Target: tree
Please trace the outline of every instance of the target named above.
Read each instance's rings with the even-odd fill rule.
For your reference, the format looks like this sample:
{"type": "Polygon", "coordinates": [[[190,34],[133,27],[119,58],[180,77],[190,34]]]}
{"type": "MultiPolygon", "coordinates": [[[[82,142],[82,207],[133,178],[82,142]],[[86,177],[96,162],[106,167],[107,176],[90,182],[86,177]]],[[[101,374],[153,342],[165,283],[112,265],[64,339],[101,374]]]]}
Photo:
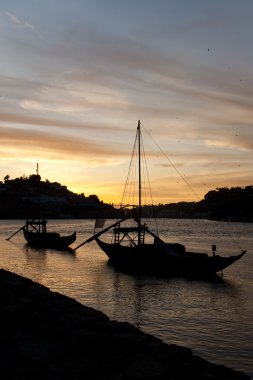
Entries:
{"type": "Polygon", "coordinates": [[[33,183],[37,183],[41,181],[41,176],[40,175],[36,175],[34,174],[29,176],[29,181],[31,181],[33,183]]]}

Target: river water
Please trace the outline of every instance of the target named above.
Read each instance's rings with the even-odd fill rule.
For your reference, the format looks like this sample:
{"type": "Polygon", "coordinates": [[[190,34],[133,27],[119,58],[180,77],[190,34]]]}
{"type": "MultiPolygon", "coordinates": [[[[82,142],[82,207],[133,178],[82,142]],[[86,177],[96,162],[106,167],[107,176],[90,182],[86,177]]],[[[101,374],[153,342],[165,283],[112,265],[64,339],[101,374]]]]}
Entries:
{"type": "MultiPolygon", "coordinates": [[[[0,221],[0,253],[1,267],[29,278],[59,292],[74,298],[84,304],[102,311],[112,319],[130,322],[144,331],[163,339],[166,343],[182,345],[191,348],[194,353],[212,362],[225,365],[253,376],[253,283],[252,279],[253,267],[253,224],[215,222],[203,220],[192,220],[164,219],[158,221],[160,236],[167,241],[183,243],[189,249],[211,253],[211,245],[216,243],[219,254],[234,255],[240,253],[240,248],[248,250],[247,254],[240,260],[225,270],[221,281],[216,282],[182,279],[184,278],[162,279],[146,276],[133,276],[118,272],[107,264],[107,257],[94,242],[84,245],[74,254],[47,249],[36,249],[26,246],[21,231],[9,241],[5,240],[24,224],[23,220],[0,221]]],[[[89,220],[53,220],[48,222],[48,230],[56,231],[67,234],[77,231],[76,246],[92,235],[94,222],[89,220]]]]}

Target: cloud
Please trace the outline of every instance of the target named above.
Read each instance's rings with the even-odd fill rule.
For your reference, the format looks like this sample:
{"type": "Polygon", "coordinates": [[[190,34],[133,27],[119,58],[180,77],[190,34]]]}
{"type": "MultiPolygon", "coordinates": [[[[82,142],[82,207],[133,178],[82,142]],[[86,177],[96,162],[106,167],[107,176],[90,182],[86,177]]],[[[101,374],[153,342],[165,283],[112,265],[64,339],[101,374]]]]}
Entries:
{"type": "Polygon", "coordinates": [[[205,142],[207,146],[213,146],[221,148],[226,148],[233,149],[233,148],[251,151],[253,150],[253,136],[249,134],[246,134],[241,136],[237,134],[236,135],[232,135],[228,136],[223,140],[219,139],[207,140],[205,142]]]}
{"type": "Polygon", "coordinates": [[[18,25],[22,25],[22,22],[14,15],[9,12],[6,12],[6,14],[11,22],[14,24],[18,25]]]}
{"type": "Polygon", "coordinates": [[[21,21],[18,17],[13,14],[9,12],[6,12],[6,14],[8,18],[11,22],[12,23],[15,25],[28,29],[32,29],[33,30],[35,29],[34,25],[31,25],[33,24],[26,22],[28,21],[21,21]]]}
{"type": "Polygon", "coordinates": [[[61,135],[55,134],[57,135],[36,131],[22,130],[15,128],[10,128],[0,127],[0,131],[1,149],[6,157],[8,151],[10,152],[9,156],[11,157],[34,156],[47,157],[53,160],[88,160],[95,163],[109,163],[112,156],[120,156],[123,154],[118,150],[113,151],[112,147],[104,146],[90,142],[86,139],[74,139],[68,136],[61,135]]]}
{"type": "MultiPolygon", "coordinates": [[[[4,123],[13,124],[25,127],[26,126],[42,126],[50,129],[53,127],[57,127],[68,130],[73,129],[77,129],[85,131],[94,131],[114,134],[118,132],[118,128],[111,123],[105,121],[103,124],[94,120],[89,122],[85,121],[78,121],[66,120],[66,118],[56,118],[52,117],[50,118],[43,116],[37,116],[33,113],[24,113],[22,112],[18,113],[0,112],[0,122],[4,123]]],[[[121,128],[120,132],[127,132],[126,128],[121,128]]]]}
{"type": "MultiPolygon", "coordinates": [[[[221,172],[224,177],[226,169],[233,175],[233,165],[242,164],[238,172],[245,173],[252,161],[253,137],[253,121],[252,39],[251,6],[243,8],[234,1],[227,10],[216,2],[207,6],[199,2],[198,7],[171,5],[159,0],[159,7],[148,1],[144,10],[138,5],[126,2],[115,6],[115,1],[105,5],[95,1],[86,6],[81,1],[71,5],[62,0],[62,6],[46,1],[39,8],[16,4],[4,15],[8,23],[3,24],[0,49],[1,54],[0,97],[0,133],[2,157],[6,158],[30,156],[31,160],[38,155],[52,159],[52,166],[58,160],[76,160],[90,162],[94,172],[94,164],[101,165],[101,172],[96,173],[98,179],[106,170],[107,164],[120,165],[131,149],[135,124],[139,119],[154,137],[158,144],[180,170],[199,176],[206,171],[206,175],[221,172]],[[33,38],[37,28],[43,30],[44,39],[33,38]]],[[[159,177],[162,169],[172,165],[165,161],[159,166],[153,148],[148,144],[146,154],[155,167],[152,173],[159,177]]],[[[105,183],[114,175],[118,178],[115,167],[115,173],[108,173],[105,183]]],[[[165,181],[161,187],[166,195],[165,181]]],[[[174,187],[171,192],[174,196],[177,192],[174,187]]],[[[224,180],[218,175],[218,183],[224,180]]]]}

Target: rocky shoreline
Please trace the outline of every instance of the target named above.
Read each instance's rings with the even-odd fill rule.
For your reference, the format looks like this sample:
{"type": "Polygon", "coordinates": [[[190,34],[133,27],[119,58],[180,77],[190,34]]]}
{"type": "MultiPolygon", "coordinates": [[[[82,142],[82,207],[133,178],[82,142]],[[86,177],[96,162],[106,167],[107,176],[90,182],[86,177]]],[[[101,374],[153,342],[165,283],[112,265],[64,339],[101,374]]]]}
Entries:
{"type": "Polygon", "coordinates": [[[66,380],[90,379],[99,380],[132,380],[137,379],[144,380],[163,380],[168,379],[193,380],[247,380],[251,378],[245,374],[231,369],[222,365],[215,365],[193,354],[190,349],[174,345],[169,345],[154,337],[141,331],[130,324],[110,320],[105,314],[94,309],[87,307],[68,297],[64,296],[28,279],[4,270],[0,270],[0,310],[1,322],[0,345],[0,369],[1,379],[16,380],[66,380]]]}

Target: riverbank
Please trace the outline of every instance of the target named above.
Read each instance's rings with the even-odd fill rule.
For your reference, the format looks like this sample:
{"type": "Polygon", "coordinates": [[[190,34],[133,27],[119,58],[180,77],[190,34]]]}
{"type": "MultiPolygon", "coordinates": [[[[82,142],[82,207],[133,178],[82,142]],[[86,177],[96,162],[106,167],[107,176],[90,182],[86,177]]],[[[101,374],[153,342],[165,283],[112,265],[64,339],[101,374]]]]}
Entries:
{"type": "Polygon", "coordinates": [[[247,375],[219,365],[212,364],[194,355],[190,349],[174,345],[167,345],[159,339],[144,333],[130,324],[110,320],[105,314],[94,309],[87,307],[68,297],[64,296],[28,279],[0,269],[0,309],[2,325],[0,336],[0,366],[2,379],[34,379],[38,380],[43,379],[61,380],[68,379],[124,380],[137,379],[220,379],[243,380],[250,379],[247,375]]]}

